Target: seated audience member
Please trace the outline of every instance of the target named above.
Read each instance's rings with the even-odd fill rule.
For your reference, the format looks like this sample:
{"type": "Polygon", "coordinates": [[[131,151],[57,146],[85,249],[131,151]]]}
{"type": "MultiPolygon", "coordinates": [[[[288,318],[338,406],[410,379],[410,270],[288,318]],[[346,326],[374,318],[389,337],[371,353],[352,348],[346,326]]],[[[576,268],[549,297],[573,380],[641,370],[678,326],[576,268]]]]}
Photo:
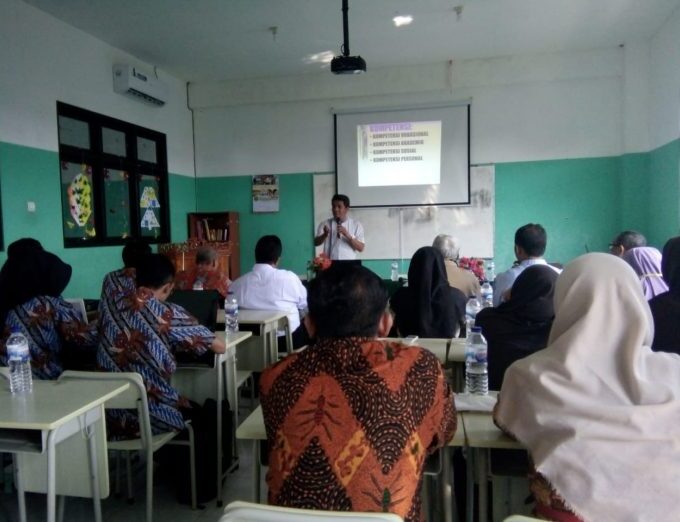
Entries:
{"type": "Polygon", "coordinates": [[[122,251],[123,268],[108,273],[104,278],[102,285],[99,314],[101,315],[103,306],[113,302],[123,293],[136,292],[136,281],[135,279],[136,269],[142,259],[146,256],[151,254],[151,249],[149,244],[138,239],[128,239],[125,244],[122,251]]]}
{"type": "Polygon", "coordinates": [[[478,279],[471,271],[458,267],[457,263],[460,248],[455,238],[445,234],[439,234],[435,239],[432,246],[442,254],[444,261],[448,281],[451,286],[460,290],[465,296],[470,297],[479,295],[480,291],[480,287],[478,279]]]}
{"type": "Polygon", "coordinates": [[[554,315],[553,301],[554,287],[558,274],[548,266],[536,265],[528,268],[519,275],[512,287],[509,299],[497,307],[490,307],[482,310],[476,315],[475,325],[480,326],[488,344],[488,368],[490,389],[499,391],[505,370],[515,361],[546,347],[554,315]]]}
{"type": "Polygon", "coordinates": [[[654,321],[654,340],[651,349],[658,351],[672,352],[680,354],[680,237],[676,237],[667,241],[664,247],[661,266],[664,279],[669,288],[668,292],[658,295],[650,300],[649,303],[654,321]]]}
{"type": "Polygon", "coordinates": [[[183,290],[192,290],[197,285],[203,290],[217,290],[224,297],[226,297],[230,281],[225,273],[220,271],[218,265],[218,258],[217,251],[210,247],[201,247],[196,251],[195,266],[192,270],[179,272],[175,282],[178,289],[183,290]]]}
{"type": "Polygon", "coordinates": [[[628,230],[620,233],[613,239],[609,246],[609,252],[618,257],[622,257],[626,251],[635,248],[648,246],[645,236],[636,231],[628,230]]]}
{"type": "MultiPolygon", "coordinates": [[[[175,272],[173,264],[166,256],[151,253],[141,261],[136,270],[137,292],[120,294],[100,318],[101,337],[97,355],[97,362],[101,370],[112,372],[137,372],[143,377],[147,391],[153,433],[183,429],[185,418],[191,415],[189,404],[169,382],[176,368],[175,354],[180,351],[189,351],[199,356],[209,350],[222,354],[225,349],[224,343],[205,327],[198,325],[196,320],[179,306],[165,301],[173,288],[175,272]]],[[[107,410],[107,430],[116,438],[132,438],[140,436],[136,410],[107,410]]]]}
{"type": "Polygon", "coordinates": [[[661,272],[662,256],[658,249],[651,247],[637,247],[626,251],[622,257],[634,270],[640,279],[645,297],[649,300],[658,295],[668,291],[668,287],[664,280],[661,272]]]}
{"type": "MultiPolygon", "coordinates": [[[[545,229],[539,224],[529,223],[516,230],[514,242],[514,250],[517,261],[515,265],[506,271],[498,275],[495,280],[494,287],[494,306],[497,306],[506,300],[515,280],[527,267],[539,264],[549,266],[543,257],[547,243],[547,235],[545,229]]],[[[561,271],[557,268],[551,267],[557,274],[561,271]]]]}
{"type": "Polygon", "coordinates": [[[449,441],[456,429],[455,407],[441,367],[435,356],[422,348],[378,340],[390,330],[392,319],[387,310],[387,289],[378,276],[364,267],[333,265],[309,284],[309,311],[305,323],[315,343],[303,351],[289,356],[264,372],[261,381],[261,399],[270,451],[268,479],[269,504],[320,510],[355,511],[391,511],[408,521],[420,521],[420,492],[425,457],[449,441]]]}
{"type": "Polygon", "coordinates": [[[236,279],[232,284],[230,290],[236,297],[240,306],[247,309],[266,310],[276,310],[286,312],[293,337],[293,343],[296,348],[307,343],[307,337],[300,321],[300,312],[305,310],[307,306],[307,291],[296,274],[287,270],[279,269],[278,265],[282,254],[282,242],[276,235],[266,235],[259,239],[255,248],[255,257],[256,263],[251,271],[236,279]]]}
{"type": "Polygon", "coordinates": [[[54,254],[44,251],[37,241],[30,239],[22,239],[8,247],[8,258],[0,272],[0,324],[4,325],[0,339],[0,364],[7,365],[6,342],[12,330],[16,328],[27,338],[31,355],[31,366],[34,377],[41,379],[56,379],[62,373],[67,350],[72,348],[80,351],[81,359],[87,359],[88,350],[93,354],[97,342],[96,325],[88,325],[83,322],[79,312],[60,296],[70,280],[72,271],[71,266],[63,262],[54,254]]]}
{"type": "Polygon", "coordinates": [[[555,291],[555,317],[547,348],[514,363],[507,369],[494,415],[498,425],[514,436],[528,449],[536,469],[530,480],[539,517],[554,520],[620,521],[627,520],[649,521],[680,520],[680,507],[676,495],[678,470],[680,466],[680,389],[680,359],[676,354],[656,353],[650,350],[653,332],[649,307],[634,273],[627,264],[610,255],[597,253],[581,256],[568,265],[557,281],[555,291]]]}
{"type": "Polygon", "coordinates": [[[391,298],[390,306],[395,315],[396,328],[402,337],[413,335],[426,338],[445,338],[455,336],[465,317],[466,296],[459,290],[451,287],[447,280],[443,257],[434,247],[422,247],[416,251],[411,260],[408,272],[408,286],[399,288],[391,298]]]}

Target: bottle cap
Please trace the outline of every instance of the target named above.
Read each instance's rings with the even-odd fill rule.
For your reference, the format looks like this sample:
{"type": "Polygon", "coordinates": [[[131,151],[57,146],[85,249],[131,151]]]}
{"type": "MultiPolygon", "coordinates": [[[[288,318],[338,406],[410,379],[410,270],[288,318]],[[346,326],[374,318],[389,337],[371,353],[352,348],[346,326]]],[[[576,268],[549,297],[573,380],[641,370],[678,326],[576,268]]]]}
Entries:
{"type": "Polygon", "coordinates": [[[21,331],[19,327],[15,325],[11,327],[10,331],[12,334],[16,333],[20,333],[21,331]]]}
{"type": "Polygon", "coordinates": [[[482,332],[482,328],[478,326],[474,326],[471,328],[471,332],[476,333],[480,333],[482,332]]]}

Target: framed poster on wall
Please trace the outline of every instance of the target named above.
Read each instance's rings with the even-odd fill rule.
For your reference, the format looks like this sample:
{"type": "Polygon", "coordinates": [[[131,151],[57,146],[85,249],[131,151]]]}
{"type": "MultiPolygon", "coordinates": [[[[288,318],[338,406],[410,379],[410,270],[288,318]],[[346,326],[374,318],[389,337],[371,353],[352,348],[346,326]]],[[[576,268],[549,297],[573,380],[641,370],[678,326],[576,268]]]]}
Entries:
{"type": "Polygon", "coordinates": [[[253,213],[279,212],[279,184],[278,175],[256,175],[252,177],[252,191],[253,213]]]}

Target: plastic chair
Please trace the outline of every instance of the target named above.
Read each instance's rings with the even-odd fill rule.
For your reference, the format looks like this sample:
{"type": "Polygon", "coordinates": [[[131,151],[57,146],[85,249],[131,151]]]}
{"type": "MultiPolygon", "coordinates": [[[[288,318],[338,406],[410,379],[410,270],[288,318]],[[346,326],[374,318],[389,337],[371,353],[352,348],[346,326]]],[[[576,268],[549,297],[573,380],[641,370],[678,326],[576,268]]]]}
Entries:
{"type": "Polygon", "coordinates": [[[189,447],[191,483],[191,505],[193,510],[197,508],[195,470],[195,452],[193,428],[187,422],[185,426],[189,435],[189,441],[171,441],[180,433],[175,431],[152,435],[146,390],[142,377],[138,373],[130,372],[111,373],[100,372],[64,371],[59,380],[75,379],[92,380],[123,380],[130,383],[129,390],[106,402],[105,409],[137,409],[141,435],[140,439],[113,441],[108,441],[108,449],[126,453],[126,460],[128,480],[128,501],[133,500],[130,453],[136,451],[144,453],[146,460],[146,522],[152,522],[153,508],[153,453],[166,444],[184,445],[189,447]]]}
{"type": "Polygon", "coordinates": [[[394,522],[403,522],[402,518],[395,514],[389,513],[338,512],[289,508],[235,501],[229,504],[225,509],[224,515],[217,522],[276,522],[321,521],[354,522],[373,522],[377,521],[394,522]]]}
{"type": "Polygon", "coordinates": [[[506,518],[505,518],[503,522],[530,522],[539,521],[542,519],[539,519],[523,515],[512,515],[506,518]]]}

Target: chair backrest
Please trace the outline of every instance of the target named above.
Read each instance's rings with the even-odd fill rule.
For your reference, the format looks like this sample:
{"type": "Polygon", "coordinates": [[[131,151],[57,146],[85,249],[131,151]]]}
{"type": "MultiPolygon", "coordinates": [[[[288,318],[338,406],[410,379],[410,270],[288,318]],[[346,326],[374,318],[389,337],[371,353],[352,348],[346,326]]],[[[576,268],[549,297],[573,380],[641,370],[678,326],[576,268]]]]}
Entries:
{"type": "Polygon", "coordinates": [[[86,309],[84,299],[80,298],[69,298],[64,300],[71,304],[80,315],[83,322],[88,322],[86,309]]]}
{"type": "Polygon", "coordinates": [[[537,522],[542,519],[539,519],[535,518],[524,515],[512,515],[506,518],[505,518],[503,522],[537,522]]]}
{"type": "Polygon", "coordinates": [[[130,384],[127,390],[108,400],[105,404],[105,409],[135,409],[138,411],[140,430],[142,439],[146,441],[151,441],[151,435],[150,418],[145,384],[140,374],[133,372],[91,372],[67,370],[62,373],[58,380],[78,379],[85,380],[96,380],[123,381],[130,384]]]}
{"type": "Polygon", "coordinates": [[[403,522],[403,518],[391,513],[376,513],[342,512],[310,510],[272,506],[239,501],[235,501],[229,504],[219,522],[284,522],[313,521],[360,522],[374,522],[378,521],[393,522],[403,522]]]}
{"type": "Polygon", "coordinates": [[[188,290],[176,290],[168,297],[168,301],[180,305],[196,318],[200,324],[214,332],[217,319],[217,312],[221,296],[216,290],[204,290],[200,291],[188,290]]]}

